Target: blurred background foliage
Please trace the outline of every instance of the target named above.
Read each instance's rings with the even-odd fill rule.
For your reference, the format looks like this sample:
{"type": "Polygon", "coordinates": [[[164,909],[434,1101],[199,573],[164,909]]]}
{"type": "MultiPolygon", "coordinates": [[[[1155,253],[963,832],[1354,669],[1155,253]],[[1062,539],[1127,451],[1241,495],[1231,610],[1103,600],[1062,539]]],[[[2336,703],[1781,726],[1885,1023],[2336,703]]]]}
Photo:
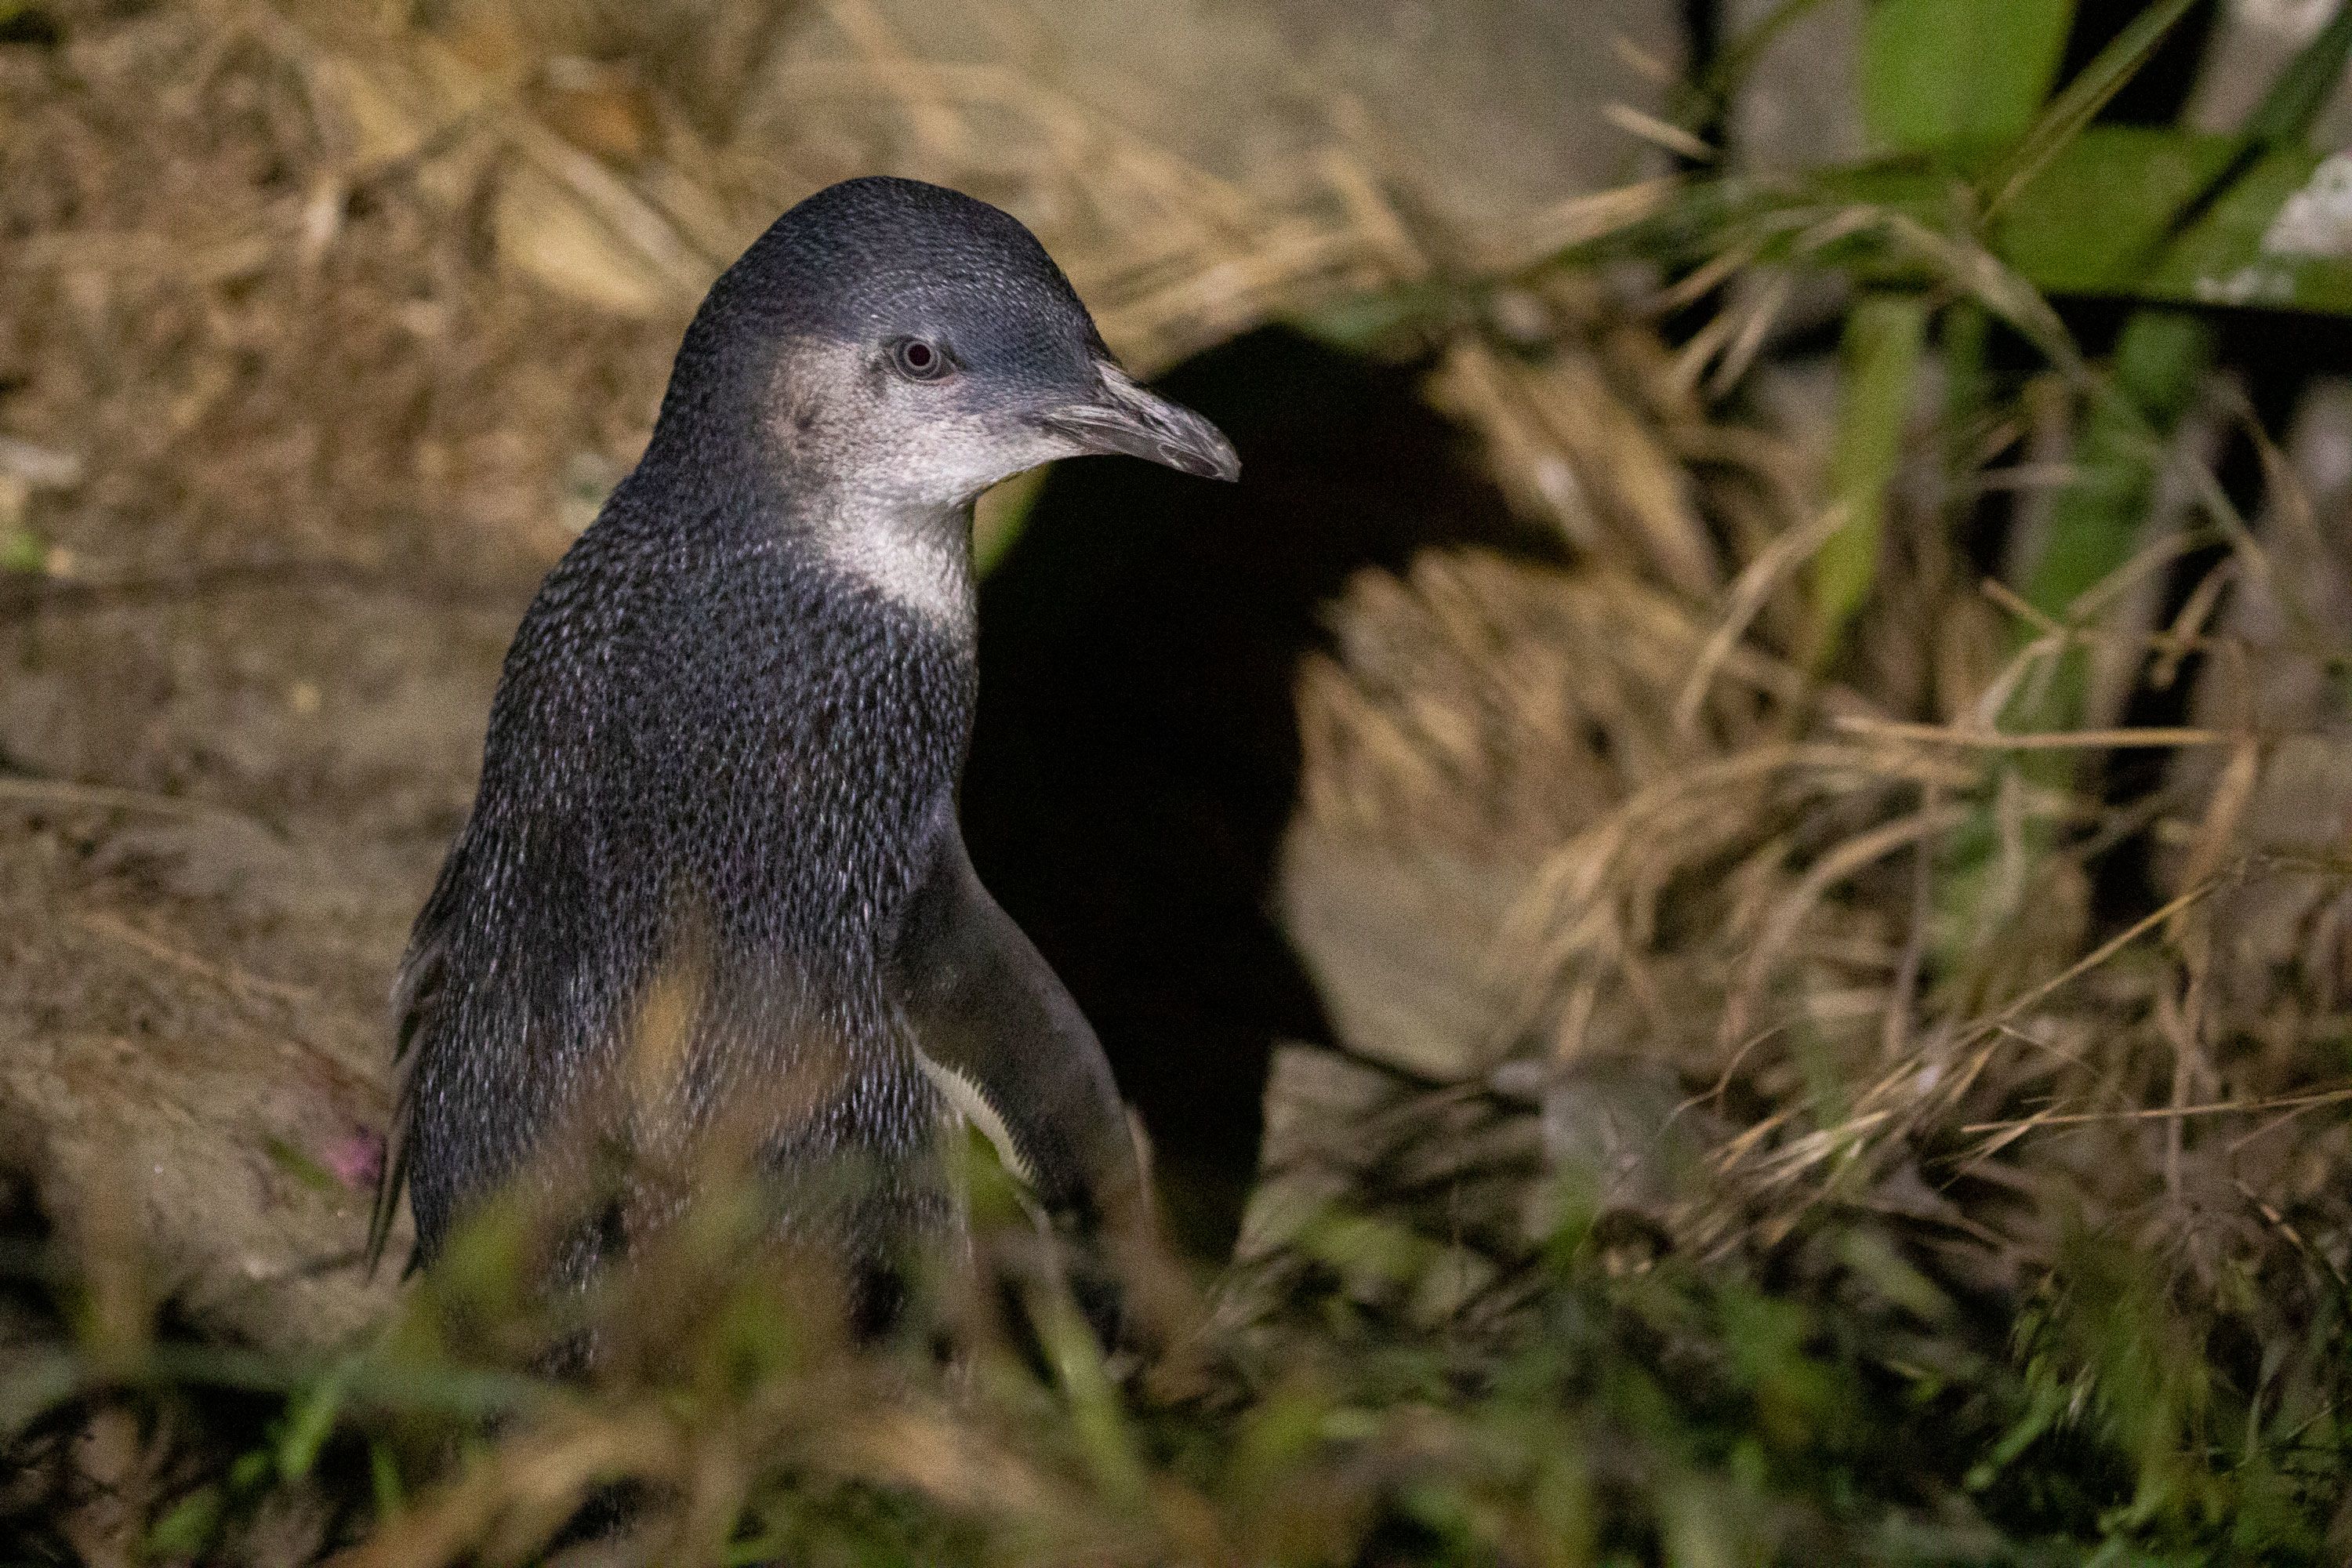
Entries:
{"type": "Polygon", "coordinates": [[[2352,1554],[2352,900],[2351,6],[2327,0],[1613,0],[1606,4],[980,0],[0,0],[0,1529],[11,1561],[292,1563],[2341,1563],[2352,1554]],[[975,1158],[973,1270],[940,1281],[936,1342],[853,1347],[829,1320],[821,1270],[743,1253],[741,1195],[717,1180],[697,1222],[561,1313],[520,1289],[548,1216],[493,1214],[429,1280],[370,1279],[355,1264],[386,1106],[381,986],[469,787],[497,658],[530,589],[635,456],[683,320],[717,268],[792,199],[877,168],[945,181],[1013,207],[1064,261],[1119,353],[1227,426],[1247,464],[1231,492],[1102,463],[1010,485],[983,506],[983,709],[965,801],[975,858],[1094,1016],[1150,1131],[1181,1259],[1136,1273],[1137,1344],[1102,1349],[1000,1171],[975,1158]],[[577,1379],[519,1370],[587,1332],[604,1353],[577,1379]]]}

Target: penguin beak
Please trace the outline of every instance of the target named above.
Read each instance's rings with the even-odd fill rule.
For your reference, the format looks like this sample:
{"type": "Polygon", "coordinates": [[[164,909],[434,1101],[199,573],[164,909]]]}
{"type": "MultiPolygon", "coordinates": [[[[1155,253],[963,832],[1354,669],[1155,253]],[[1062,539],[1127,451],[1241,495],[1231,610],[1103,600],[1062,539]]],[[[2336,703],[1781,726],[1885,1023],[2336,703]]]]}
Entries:
{"type": "Polygon", "coordinates": [[[1056,409],[1040,417],[1041,426],[1076,443],[1081,452],[1131,455],[1192,475],[1231,481],[1239,478],[1240,460],[1230,442],[1214,426],[1200,415],[1147,391],[1116,366],[1104,364],[1099,392],[1089,399],[1056,409]]]}

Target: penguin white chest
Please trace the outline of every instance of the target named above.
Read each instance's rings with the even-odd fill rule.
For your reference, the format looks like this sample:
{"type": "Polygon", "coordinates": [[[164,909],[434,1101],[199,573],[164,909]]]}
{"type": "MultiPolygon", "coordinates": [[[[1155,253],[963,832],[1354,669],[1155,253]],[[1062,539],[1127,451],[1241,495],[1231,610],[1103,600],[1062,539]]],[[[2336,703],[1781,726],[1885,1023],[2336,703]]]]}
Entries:
{"type": "Polygon", "coordinates": [[[963,632],[976,618],[976,595],[968,559],[969,550],[961,540],[940,538],[934,530],[884,526],[829,530],[824,542],[826,560],[844,574],[866,585],[939,628],[963,632]]]}

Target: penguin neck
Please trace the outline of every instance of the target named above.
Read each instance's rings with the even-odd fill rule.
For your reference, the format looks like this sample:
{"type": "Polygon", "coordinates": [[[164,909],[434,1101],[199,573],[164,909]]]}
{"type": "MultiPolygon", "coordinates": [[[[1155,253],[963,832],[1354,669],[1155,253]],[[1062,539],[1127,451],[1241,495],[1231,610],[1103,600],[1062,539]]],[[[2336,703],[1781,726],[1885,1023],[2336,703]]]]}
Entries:
{"type": "Polygon", "coordinates": [[[972,506],[925,507],[826,491],[821,503],[799,507],[782,524],[818,567],[854,591],[870,592],[915,620],[925,630],[969,657],[977,637],[977,589],[971,546],[972,506]]]}
{"type": "Polygon", "coordinates": [[[706,429],[683,438],[677,432],[693,426],[667,407],[638,470],[650,490],[677,500],[696,497],[683,513],[724,520],[720,526],[744,545],[781,544],[791,556],[855,595],[872,594],[949,644],[969,653],[977,639],[977,590],[971,542],[975,497],[936,501],[912,495],[883,475],[867,483],[836,469],[819,454],[796,453],[764,429],[733,432],[723,441],[706,429]]]}

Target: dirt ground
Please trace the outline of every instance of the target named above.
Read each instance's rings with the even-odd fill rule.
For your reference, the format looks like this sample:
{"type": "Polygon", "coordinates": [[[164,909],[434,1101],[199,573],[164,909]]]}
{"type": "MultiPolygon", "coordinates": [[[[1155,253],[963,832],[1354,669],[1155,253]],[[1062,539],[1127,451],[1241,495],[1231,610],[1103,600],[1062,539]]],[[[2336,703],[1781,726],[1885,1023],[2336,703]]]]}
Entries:
{"type": "Polygon", "coordinates": [[[0,1158],[69,1229],[135,1226],[163,1275],[152,1284],[201,1327],[265,1342],[320,1343],[350,1331],[385,1292],[352,1268],[386,1103],[383,998],[408,921],[467,805],[498,659],[527,593],[642,435],[678,322],[601,316],[502,279],[468,250],[467,226],[403,180],[343,190],[289,68],[247,37],[185,11],[119,18],[89,6],[65,15],[63,47],[0,47],[0,531],[16,564],[0,602],[0,1158]]]}

